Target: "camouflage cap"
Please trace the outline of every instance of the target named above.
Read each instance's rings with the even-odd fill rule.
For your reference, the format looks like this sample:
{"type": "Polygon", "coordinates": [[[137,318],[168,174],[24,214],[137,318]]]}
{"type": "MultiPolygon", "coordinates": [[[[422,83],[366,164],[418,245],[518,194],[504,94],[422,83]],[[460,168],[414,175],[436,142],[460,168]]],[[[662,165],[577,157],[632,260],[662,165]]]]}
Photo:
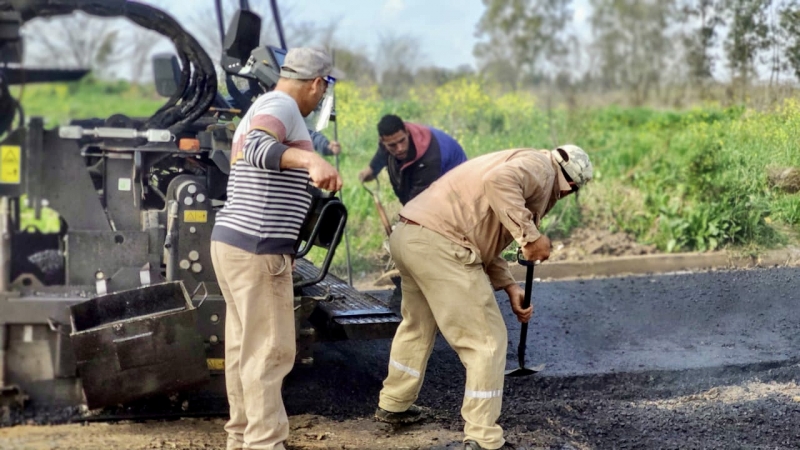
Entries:
{"type": "Polygon", "coordinates": [[[593,166],[587,153],[581,148],[575,145],[568,144],[560,146],[554,150],[551,151],[556,160],[573,181],[577,184],[578,188],[580,188],[593,179],[593,166]],[[564,159],[558,150],[562,150],[567,155],[567,159],[564,159]]]}
{"type": "Polygon", "coordinates": [[[289,49],[285,57],[280,73],[280,77],[304,80],[308,80],[320,77],[324,78],[329,76],[338,79],[342,78],[343,73],[333,67],[332,59],[328,53],[321,49],[306,47],[289,49]]]}

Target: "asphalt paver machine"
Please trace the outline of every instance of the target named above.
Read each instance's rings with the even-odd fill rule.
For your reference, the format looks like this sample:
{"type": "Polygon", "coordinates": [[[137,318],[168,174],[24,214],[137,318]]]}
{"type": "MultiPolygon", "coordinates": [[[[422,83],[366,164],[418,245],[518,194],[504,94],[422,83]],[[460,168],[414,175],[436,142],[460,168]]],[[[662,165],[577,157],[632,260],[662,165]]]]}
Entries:
{"type": "MultiPolygon", "coordinates": [[[[274,87],[286,47],[275,3],[272,10],[281,46],[260,45],[261,19],[243,0],[225,30],[219,0],[217,8],[223,51],[220,64],[229,95],[219,93],[217,68],[195,38],[166,12],[142,3],[119,0],[0,0],[0,157],[0,390],[5,401],[55,405],[84,405],[92,410],[183,392],[224,391],[224,339],[225,303],[217,286],[208,248],[215,215],[224,203],[230,165],[229,158],[236,117],[242,117],[256,97],[274,87]],[[25,83],[79,80],[87,70],[35,70],[22,67],[20,27],[31,19],[72,14],[77,11],[102,17],[120,17],[170,38],[177,54],[155,56],[154,69],[157,91],[169,99],[151,117],[114,116],[71,120],[68,124],[47,129],[42,117],[25,118],[23,109],[9,93],[9,86],[25,83]],[[23,222],[25,212],[39,216],[45,206],[59,214],[58,232],[45,232],[23,222]]],[[[294,275],[298,364],[313,364],[312,343],[327,340],[391,338],[401,318],[376,297],[356,290],[327,271],[347,223],[347,210],[337,197],[308,187],[314,196],[297,248],[299,257],[294,275]],[[317,265],[305,258],[313,248],[322,248],[323,262],[317,265]]]]}

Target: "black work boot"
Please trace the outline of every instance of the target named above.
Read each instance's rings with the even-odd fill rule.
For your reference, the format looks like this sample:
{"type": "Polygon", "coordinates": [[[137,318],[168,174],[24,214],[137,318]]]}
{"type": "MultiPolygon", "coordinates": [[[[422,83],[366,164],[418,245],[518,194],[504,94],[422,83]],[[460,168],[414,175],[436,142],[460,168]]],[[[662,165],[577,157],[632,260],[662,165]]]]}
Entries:
{"type": "Polygon", "coordinates": [[[379,407],[376,411],[375,415],[375,419],[381,422],[397,425],[398,424],[408,424],[416,422],[422,419],[422,410],[415,405],[411,405],[406,411],[400,412],[393,412],[387,411],[379,407]]]}
{"type": "MultiPolygon", "coordinates": [[[[470,440],[464,441],[464,450],[487,450],[479,445],[476,441],[470,440]]],[[[497,450],[514,450],[515,446],[507,442],[497,450]]]]}

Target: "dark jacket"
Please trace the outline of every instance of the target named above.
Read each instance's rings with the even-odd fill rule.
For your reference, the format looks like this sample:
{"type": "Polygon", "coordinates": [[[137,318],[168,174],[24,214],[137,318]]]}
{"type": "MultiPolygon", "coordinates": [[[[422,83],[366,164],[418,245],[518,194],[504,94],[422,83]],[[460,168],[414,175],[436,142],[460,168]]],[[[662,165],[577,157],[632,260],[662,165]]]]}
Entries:
{"type": "Polygon", "coordinates": [[[324,156],[330,156],[334,155],[333,151],[329,147],[330,143],[327,137],[321,133],[316,131],[309,128],[308,130],[310,135],[312,139],[312,143],[315,151],[324,156]]]}
{"type": "Polygon", "coordinates": [[[374,176],[378,175],[383,168],[387,168],[393,189],[400,202],[403,206],[445,173],[468,159],[459,143],[445,132],[435,128],[406,122],[405,126],[409,134],[409,149],[407,161],[399,161],[389,153],[380,142],[378,148],[370,164],[374,176]]]}

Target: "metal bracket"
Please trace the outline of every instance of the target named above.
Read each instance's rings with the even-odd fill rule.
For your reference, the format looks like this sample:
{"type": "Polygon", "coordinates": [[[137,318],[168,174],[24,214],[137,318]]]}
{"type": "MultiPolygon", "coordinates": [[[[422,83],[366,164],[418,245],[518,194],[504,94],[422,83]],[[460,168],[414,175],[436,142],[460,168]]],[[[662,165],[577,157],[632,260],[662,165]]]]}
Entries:
{"type": "Polygon", "coordinates": [[[63,330],[66,326],[66,325],[60,323],[54,319],[48,316],[47,323],[51,331],[67,336],[71,335],[67,332],[63,330]]]}
{"type": "Polygon", "coordinates": [[[204,292],[205,292],[202,298],[196,307],[196,308],[200,308],[209,295],[209,292],[205,282],[200,282],[196,287],[193,292],[190,299],[191,300],[193,301],[195,297],[201,286],[204,288],[204,292]]]}

